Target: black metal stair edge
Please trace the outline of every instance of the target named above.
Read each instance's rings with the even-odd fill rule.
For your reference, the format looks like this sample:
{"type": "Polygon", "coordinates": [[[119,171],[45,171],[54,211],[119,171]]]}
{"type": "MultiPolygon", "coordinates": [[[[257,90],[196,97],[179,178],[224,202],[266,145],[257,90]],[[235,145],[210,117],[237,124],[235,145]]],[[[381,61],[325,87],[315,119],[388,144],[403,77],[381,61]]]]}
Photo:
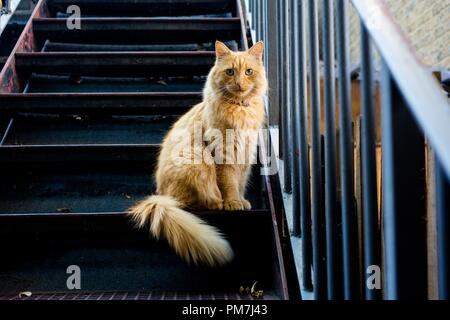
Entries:
{"type": "Polygon", "coordinates": [[[17,69],[26,74],[37,73],[48,73],[94,75],[98,76],[103,75],[131,75],[138,76],[201,75],[207,74],[214,63],[216,55],[212,52],[80,52],[28,52],[26,53],[15,53],[15,60],[17,69]]]}
{"type": "Polygon", "coordinates": [[[102,113],[132,115],[179,115],[183,114],[190,108],[201,101],[202,96],[202,92],[180,92],[128,93],[120,92],[118,93],[24,93],[0,94],[0,112],[11,113],[23,112],[64,114],[83,113],[81,114],[102,113]]]}
{"type": "MultiPolygon", "coordinates": [[[[73,220],[80,220],[87,221],[97,219],[120,219],[127,223],[131,222],[127,216],[128,212],[94,212],[72,213],[4,213],[0,212],[0,222],[4,223],[13,222],[18,222],[16,223],[26,222],[22,220],[32,220],[35,222],[44,222],[48,219],[54,219],[60,222],[66,221],[69,223],[73,220]]],[[[243,211],[222,211],[200,210],[195,210],[185,209],[200,217],[204,218],[222,216],[232,218],[239,218],[240,215],[253,216],[251,215],[260,216],[266,216],[270,215],[270,209],[254,209],[243,211]]],[[[15,230],[9,229],[9,233],[15,230]]],[[[17,228],[20,228],[19,224],[17,228]]]]}
{"type": "Polygon", "coordinates": [[[88,145],[85,144],[81,145],[4,145],[0,146],[0,164],[5,166],[9,165],[18,166],[18,165],[31,164],[35,165],[40,164],[64,163],[68,164],[81,163],[103,163],[108,164],[120,162],[130,162],[135,164],[142,163],[148,163],[155,159],[155,155],[159,152],[160,146],[155,144],[141,145],[125,144],[115,145],[88,145]]]}
{"type": "MultiPolygon", "coordinates": [[[[146,17],[103,17],[87,18],[81,17],[79,20],[82,26],[82,31],[95,31],[99,30],[106,31],[129,30],[146,30],[150,32],[162,30],[185,30],[189,31],[194,30],[221,30],[228,29],[235,30],[239,25],[240,21],[240,17],[223,17],[187,18],[172,18],[156,17],[152,18],[146,17]]],[[[34,32],[64,31],[69,33],[77,31],[67,29],[67,18],[55,18],[41,17],[32,19],[34,32]]]]}
{"type": "Polygon", "coordinates": [[[75,5],[79,6],[84,14],[99,15],[122,15],[139,16],[141,15],[148,16],[169,15],[167,16],[188,15],[215,14],[234,12],[236,5],[236,0],[186,0],[182,1],[174,0],[167,1],[155,0],[133,0],[133,4],[131,7],[129,1],[125,0],[48,0],[48,6],[53,13],[59,12],[66,12],[67,7],[71,5],[75,5]]]}
{"type": "Polygon", "coordinates": [[[197,42],[212,42],[219,38],[225,41],[238,39],[240,35],[240,18],[214,18],[192,19],[132,18],[80,18],[81,29],[71,30],[67,28],[67,19],[61,18],[37,18],[33,20],[33,28],[36,39],[68,42],[72,41],[94,43],[111,43],[112,41],[122,43],[135,42],[150,43],[183,43],[196,41],[197,42]]]}
{"type": "MultiPolygon", "coordinates": [[[[203,43],[199,43],[192,41],[192,43],[176,44],[169,43],[167,44],[87,44],[64,42],[58,42],[46,40],[46,41],[42,48],[41,52],[103,52],[108,51],[113,52],[128,51],[126,52],[135,51],[144,51],[148,52],[161,51],[184,51],[182,52],[191,51],[215,51],[214,42],[203,43]]],[[[237,41],[223,41],[226,45],[235,51],[238,49],[238,45],[237,41]]]]}
{"type": "Polygon", "coordinates": [[[120,292],[106,291],[104,292],[58,292],[54,293],[46,292],[35,292],[29,297],[24,296],[20,297],[19,294],[10,294],[0,295],[0,300],[17,300],[32,301],[37,300],[52,301],[56,300],[61,301],[143,301],[172,301],[180,300],[209,301],[259,301],[280,300],[275,292],[265,292],[264,296],[260,298],[256,298],[251,295],[242,295],[238,293],[226,292],[206,292],[202,293],[196,292],[167,292],[163,291],[133,292],[120,292]]]}

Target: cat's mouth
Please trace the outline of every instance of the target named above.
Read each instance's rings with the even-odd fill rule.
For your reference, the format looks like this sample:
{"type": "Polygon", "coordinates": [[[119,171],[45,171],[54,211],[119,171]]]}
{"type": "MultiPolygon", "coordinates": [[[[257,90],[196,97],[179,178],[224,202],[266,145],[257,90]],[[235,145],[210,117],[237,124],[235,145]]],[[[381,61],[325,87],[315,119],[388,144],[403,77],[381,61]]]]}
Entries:
{"type": "Polygon", "coordinates": [[[251,94],[252,90],[253,92],[253,87],[247,88],[241,88],[234,87],[230,88],[227,88],[228,92],[234,96],[240,98],[244,98],[251,94]]]}

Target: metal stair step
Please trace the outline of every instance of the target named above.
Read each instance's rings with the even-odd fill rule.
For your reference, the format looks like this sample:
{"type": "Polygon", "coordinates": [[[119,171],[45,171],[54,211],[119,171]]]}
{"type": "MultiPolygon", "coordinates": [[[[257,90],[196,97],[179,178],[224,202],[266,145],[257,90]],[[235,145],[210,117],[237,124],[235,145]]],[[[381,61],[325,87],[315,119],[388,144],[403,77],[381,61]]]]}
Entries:
{"type": "Polygon", "coordinates": [[[206,76],[181,76],[167,77],[163,76],[151,77],[133,77],[129,76],[125,77],[100,77],[57,75],[40,74],[32,73],[24,89],[24,93],[31,94],[50,93],[72,93],[95,94],[95,93],[106,94],[110,93],[115,94],[126,94],[130,93],[149,94],[167,94],[174,93],[178,94],[191,93],[201,93],[206,80],[206,76]]]}
{"type": "Polygon", "coordinates": [[[6,114],[12,115],[21,112],[28,112],[46,114],[66,114],[87,115],[92,114],[97,115],[101,114],[120,115],[182,115],[194,105],[201,101],[201,94],[200,92],[134,93],[125,93],[36,93],[14,94],[0,94],[0,110],[6,114]]]}
{"type": "Polygon", "coordinates": [[[37,18],[33,20],[33,31],[38,40],[42,42],[46,40],[69,42],[92,43],[119,44],[137,44],[190,43],[194,41],[197,43],[209,42],[221,39],[225,41],[234,40],[239,40],[241,37],[241,27],[239,18],[214,18],[192,19],[168,19],[160,18],[156,19],[148,18],[80,18],[81,29],[70,30],[67,26],[67,19],[63,18],[37,18]]]}
{"type": "Polygon", "coordinates": [[[72,74],[102,76],[158,76],[181,75],[206,75],[214,63],[215,59],[214,53],[210,52],[103,52],[60,53],[56,52],[46,53],[38,52],[26,53],[16,53],[15,58],[16,66],[19,71],[25,74],[31,74],[31,72],[57,74],[72,74]]]}
{"type": "Polygon", "coordinates": [[[133,0],[132,4],[126,0],[49,0],[48,4],[50,11],[54,14],[57,12],[67,12],[67,7],[73,5],[77,5],[83,14],[89,15],[108,16],[112,15],[129,16],[178,16],[187,15],[218,14],[236,12],[236,0],[142,0],[133,0]]]}
{"type": "Polygon", "coordinates": [[[100,291],[127,291],[131,294],[145,291],[154,293],[154,299],[167,291],[181,295],[212,294],[223,295],[233,293],[238,294],[240,285],[250,285],[256,281],[267,291],[267,298],[279,298],[278,288],[275,278],[274,252],[266,249],[272,245],[272,237],[258,237],[254,234],[270,234],[272,226],[269,211],[256,211],[252,213],[196,213],[201,217],[225,233],[235,251],[235,260],[230,264],[221,268],[208,268],[189,265],[180,259],[166,243],[153,240],[147,230],[136,231],[124,214],[72,215],[26,215],[18,217],[0,215],[0,245],[3,257],[0,270],[1,283],[0,294],[5,294],[0,299],[26,290],[38,294],[42,292],[52,293],[67,292],[67,267],[75,264],[81,268],[83,294],[94,294],[100,291]]]}
{"type": "MultiPolygon", "coordinates": [[[[214,43],[205,43],[197,44],[199,43],[183,44],[160,44],[156,45],[136,44],[128,44],[123,45],[117,44],[86,44],[62,42],[55,42],[47,40],[41,51],[44,52],[100,52],[135,51],[214,51],[214,43]]],[[[238,49],[238,43],[235,41],[226,41],[227,46],[236,50],[238,49]]]]}

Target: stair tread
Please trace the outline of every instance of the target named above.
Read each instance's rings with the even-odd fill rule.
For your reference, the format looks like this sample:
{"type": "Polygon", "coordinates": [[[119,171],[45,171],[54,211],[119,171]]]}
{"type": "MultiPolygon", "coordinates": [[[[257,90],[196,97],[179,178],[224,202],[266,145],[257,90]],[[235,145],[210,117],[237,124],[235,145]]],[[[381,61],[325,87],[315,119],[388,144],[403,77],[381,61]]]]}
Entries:
{"type": "Polygon", "coordinates": [[[240,18],[192,18],[188,19],[172,18],[102,18],[80,18],[81,29],[70,30],[67,26],[67,18],[37,18],[33,19],[33,27],[34,33],[39,41],[51,40],[56,41],[69,42],[73,41],[87,43],[101,43],[118,44],[122,43],[141,44],[188,43],[195,41],[199,43],[206,42],[212,42],[217,39],[228,40],[235,40],[240,39],[241,29],[240,18]]]}
{"type": "Polygon", "coordinates": [[[0,231],[7,229],[9,233],[0,232],[1,244],[14,242],[14,246],[2,246],[2,267],[0,271],[1,286],[0,293],[14,293],[26,291],[37,292],[59,292],[67,290],[66,283],[67,277],[66,270],[68,266],[76,264],[81,268],[83,289],[90,291],[140,291],[221,292],[238,292],[241,285],[259,280],[261,285],[268,291],[274,290],[273,275],[272,252],[266,249],[271,243],[270,236],[260,239],[254,236],[254,230],[265,233],[270,232],[270,214],[217,214],[202,218],[221,229],[235,248],[235,258],[232,263],[221,268],[208,268],[189,265],[182,261],[164,241],[155,241],[149,234],[148,230],[136,230],[128,220],[121,216],[100,217],[46,218],[26,217],[27,220],[19,219],[1,218],[0,231]]]}
{"type": "MultiPolygon", "coordinates": [[[[196,43],[175,44],[171,43],[163,44],[113,44],[98,44],[94,43],[88,44],[64,42],[56,42],[47,40],[44,45],[41,51],[44,52],[71,52],[75,51],[80,52],[91,52],[95,51],[100,52],[108,51],[112,52],[127,51],[127,52],[134,51],[210,51],[214,51],[215,47],[214,42],[206,43],[196,43]]],[[[235,50],[239,47],[237,41],[225,41],[226,45],[235,50]]]]}
{"type": "Polygon", "coordinates": [[[167,0],[163,1],[157,0],[133,0],[133,6],[129,6],[129,1],[125,0],[114,0],[110,1],[98,0],[94,1],[90,0],[49,0],[49,6],[52,11],[59,11],[66,12],[67,7],[74,4],[79,6],[84,14],[111,15],[109,14],[122,15],[146,16],[163,15],[167,15],[176,16],[190,14],[203,14],[226,13],[235,11],[235,1],[227,0],[195,0],[179,1],[167,0]]]}
{"type": "Polygon", "coordinates": [[[193,77],[166,77],[168,76],[150,78],[146,77],[87,77],[83,76],[74,78],[69,76],[61,75],[53,75],[33,73],[30,78],[26,87],[25,93],[59,93],[107,94],[136,93],[142,94],[163,93],[191,93],[193,92],[201,94],[206,78],[201,76],[193,77]]]}
{"type": "Polygon", "coordinates": [[[33,52],[29,53],[15,53],[15,61],[17,68],[24,72],[49,73],[89,75],[111,75],[115,76],[122,75],[140,76],[199,75],[207,75],[215,60],[215,54],[212,52],[33,52]]]}
{"type": "MultiPolygon", "coordinates": [[[[25,169],[20,167],[16,169],[9,165],[8,173],[2,171],[2,181],[0,185],[1,194],[0,199],[0,215],[40,214],[61,215],[61,210],[67,208],[70,213],[105,213],[124,212],[137,201],[153,193],[155,188],[152,184],[152,172],[143,165],[125,169],[121,166],[105,163],[98,165],[90,165],[88,168],[74,165],[66,164],[67,168],[52,166],[47,167],[25,169]]],[[[254,184],[248,191],[247,196],[255,209],[263,209],[267,206],[264,194],[265,190],[255,176],[254,184]]],[[[151,168],[151,163],[146,164],[151,168]]]]}
{"type": "Polygon", "coordinates": [[[83,291],[74,293],[73,291],[71,292],[34,292],[32,296],[19,298],[18,293],[10,294],[0,295],[0,300],[86,300],[90,301],[97,300],[113,300],[137,301],[160,300],[212,300],[216,301],[229,300],[253,300],[257,301],[272,300],[278,300],[281,298],[273,291],[266,292],[262,298],[254,298],[250,295],[242,295],[235,292],[209,292],[205,293],[191,292],[185,292],[181,291],[177,292],[153,291],[147,292],[140,291],[124,292],[110,292],[96,291],[90,292],[83,291]]]}

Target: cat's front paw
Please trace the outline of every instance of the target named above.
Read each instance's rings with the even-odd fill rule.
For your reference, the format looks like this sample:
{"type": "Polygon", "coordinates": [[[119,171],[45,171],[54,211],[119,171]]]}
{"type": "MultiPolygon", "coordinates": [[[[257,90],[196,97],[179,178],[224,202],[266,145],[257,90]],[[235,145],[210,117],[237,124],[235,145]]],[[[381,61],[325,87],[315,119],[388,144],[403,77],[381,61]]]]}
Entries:
{"type": "Polygon", "coordinates": [[[251,204],[248,200],[244,199],[242,199],[242,202],[245,210],[250,210],[252,209],[252,205],[251,204]]]}
{"type": "Polygon", "coordinates": [[[240,200],[225,200],[224,203],[224,210],[229,211],[243,211],[245,207],[244,208],[244,203],[240,200]]]}
{"type": "Polygon", "coordinates": [[[215,202],[211,202],[207,204],[207,209],[215,211],[216,210],[221,211],[219,210],[223,210],[223,201],[219,201],[215,202]]]}

